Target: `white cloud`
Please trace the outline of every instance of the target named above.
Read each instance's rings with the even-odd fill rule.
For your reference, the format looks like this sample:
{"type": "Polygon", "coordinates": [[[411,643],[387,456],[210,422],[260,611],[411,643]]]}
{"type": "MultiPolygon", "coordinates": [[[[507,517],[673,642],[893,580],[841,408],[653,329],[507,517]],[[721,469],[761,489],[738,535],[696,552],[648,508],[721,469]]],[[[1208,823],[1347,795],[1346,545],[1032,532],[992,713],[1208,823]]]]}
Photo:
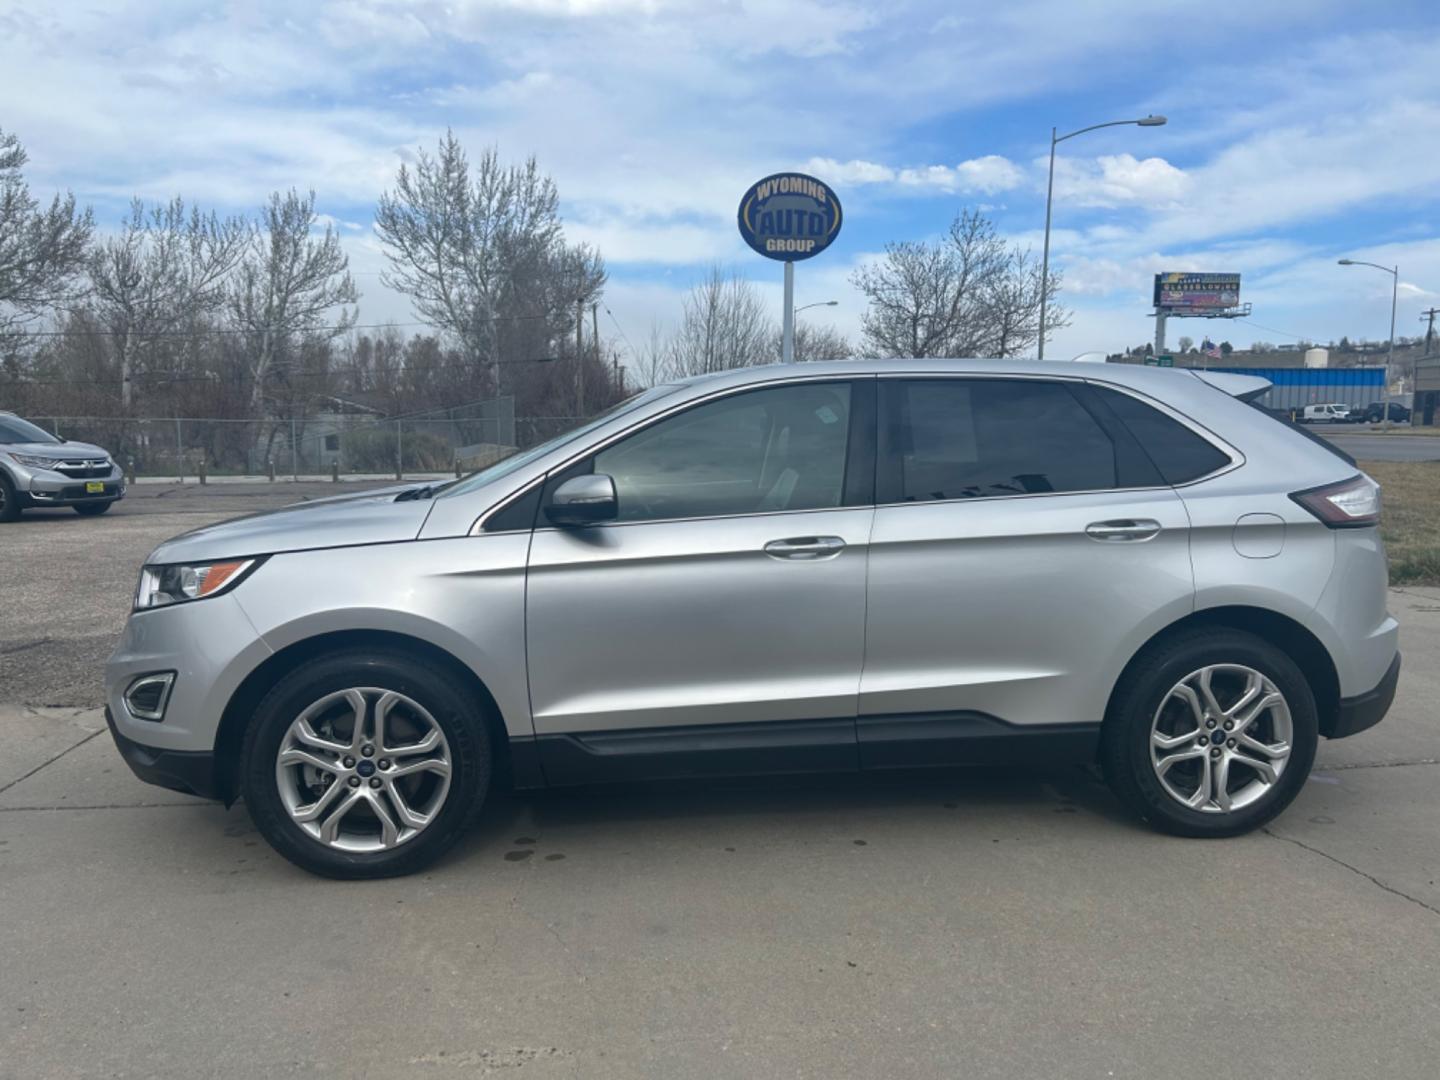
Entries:
{"type": "Polygon", "coordinates": [[[832,182],[856,185],[875,184],[897,184],[903,187],[935,190],[950,193],[976,193],[991,194],[1016,188],[1026,180],[1021,168],[1002,156],[992,154],[962,162],[955,166],[939,164],[899,168],[861,159],[853,159],[843,162],[821,157],[812,158],[802,166],[805,170],[832,182]]]}
{"type": "Polygon", "coordinates": [[[1190,178],[1181,170],[1158,156],[1139,160],[1127,152],[1090,159],[1058,158],[1056,162],[1055,198],[1089,207],[1113,207],[1127,205],[1155,208],[1178,205],[1191,188],[1190,178]]]}

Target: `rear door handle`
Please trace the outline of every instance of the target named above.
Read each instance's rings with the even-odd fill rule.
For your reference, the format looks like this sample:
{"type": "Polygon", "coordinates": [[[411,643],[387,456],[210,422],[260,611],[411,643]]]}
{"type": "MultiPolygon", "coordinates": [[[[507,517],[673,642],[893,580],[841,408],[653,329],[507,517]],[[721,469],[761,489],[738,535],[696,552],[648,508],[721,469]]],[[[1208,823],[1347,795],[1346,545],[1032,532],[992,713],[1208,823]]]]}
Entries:
{"type": "Polygon", "coordinates": [[[1149,519],[1120,519],[1093,523],[1087,527],[1086,532],[1093,539],[1109,542],[1128,541],[1142,541],[1150,539],[1159,534],[1162,528],[1159,522],[1149,519]]]}
{"type": "Polygon", "coordinates": [[[804,560],[812,560],[828,558],[837,555],[846,545],[844,540],[837,536],[813,536],[778,539],[765,544],[764,549],[765,553],[777,559],[804,560]]]}

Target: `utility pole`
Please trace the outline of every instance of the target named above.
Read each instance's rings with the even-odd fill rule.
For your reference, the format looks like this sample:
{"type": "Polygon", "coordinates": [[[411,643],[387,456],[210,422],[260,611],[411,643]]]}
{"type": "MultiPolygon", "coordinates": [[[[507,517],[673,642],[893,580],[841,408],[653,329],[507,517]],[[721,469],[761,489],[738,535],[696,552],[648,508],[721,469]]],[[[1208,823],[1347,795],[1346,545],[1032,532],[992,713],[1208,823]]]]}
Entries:
{"type": "Polygon", "coordinates": [[[591,306],[592,326],[592,347],[595,352],[597,363],[597,367],[603,367],[603,359],[601,349],[601,343],[598,330],[598,302],[592,302],[591,306]]]}
{"type": "Polygon", "coordinates": [[[1437,314],[1440,314],[1440,309],[1432,307],[1431,309],[1421,312],[1421,320],[1428,322],[1425,340],[1424,353],[1423,355],[1427,357],[1431,355],[1432,344],[1434,336],[1434,325],[1437,314]]]}
{"type": "Polygon", "coordinates": [[[583,324],[584,306],[583,299],[577,299],[576,348],[576,363],[575,382],[576,408],[577,416],[583,418],[585,414],[584,397],[583,334],[583,324]]]}

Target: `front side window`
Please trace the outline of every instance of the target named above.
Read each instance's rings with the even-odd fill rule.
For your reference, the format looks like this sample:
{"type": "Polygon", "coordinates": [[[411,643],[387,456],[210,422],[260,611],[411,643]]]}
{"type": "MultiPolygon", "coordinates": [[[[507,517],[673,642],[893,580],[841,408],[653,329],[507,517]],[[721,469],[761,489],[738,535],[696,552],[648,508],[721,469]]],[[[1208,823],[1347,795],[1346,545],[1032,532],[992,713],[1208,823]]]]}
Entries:
{"type": "Polygon", "coordinates": [[[611,475],[617,489],[620,522],[833,508],[843,505],[852,392],[849,383],[801,383],[742,392],[699,406],[656,423],[598,453],[593,460],[593,472],[611,475]]]}
{"type": "Polygon", "coordinates": [[[1117,486],[1117,449],[1105,430],[1064,383],[1033,380],[952,378],[944,379],[882,380],[882,438],[878,496],[881,502],[928,501],[1111,489],[1117,486]]]}

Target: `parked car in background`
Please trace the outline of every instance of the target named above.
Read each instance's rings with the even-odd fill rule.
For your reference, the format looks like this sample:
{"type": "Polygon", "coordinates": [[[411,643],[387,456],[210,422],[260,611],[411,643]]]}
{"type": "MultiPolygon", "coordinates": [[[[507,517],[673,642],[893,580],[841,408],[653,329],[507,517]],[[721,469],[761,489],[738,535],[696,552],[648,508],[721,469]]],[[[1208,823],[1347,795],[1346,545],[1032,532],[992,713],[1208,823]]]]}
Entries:
{"type": "Polygon", "coordinates": [[[1299,418],[1300,423],[1342,423],[1351,422],[1351,411],[1348,405],[1336,403],[1321,404],[1305,406],[1299,418]]]}
{"type": "Polygon", "coordinates": [[[104,449],[90,444],[66,441],[9,412],[0,412],[0,522],[14,522],[26,508],[71,507],[80,515],[91,516],[103,513],[125,495],[124,473],[104,449]]]}
{"type": "MultiPolygon", "coordinates": [[[[1364,422],[1379,423],[1385,420],[1386,404],[1379,402],[1375,402],[1368,405],[1363,414],[1364,422]]],[[[1411,418],[1411,409],[1397,402],[1388,402],[1389,420],[1393,422],[1409,422],[1411,418]]]]}
{"type": "Polygon", "coordinates": [[[264,837],[288,859],[319,874],[356,879],[417,871],[450,846],[481,810],[488,790],[641,778],[1098,762],[1125,806],[1160,829],[1189,837],[1232,836],[1261,826],[1285,808],[1305,784],[1320,739],[1349,736],[1381,720],[1400,672],[1396,622],[1388,613],[1379,488],[1341,451],[1246,404],[1271,387],[1260,377],[1191,370],[993,360],[881,360],[750,367],[654,388],[575,430],[461,480],[333,499],[202,528],[161,545],[142,568],[133,612],[106,670],[107,717],[120,754],[143,780],[232,803],[241,794],[264,837]]]}

